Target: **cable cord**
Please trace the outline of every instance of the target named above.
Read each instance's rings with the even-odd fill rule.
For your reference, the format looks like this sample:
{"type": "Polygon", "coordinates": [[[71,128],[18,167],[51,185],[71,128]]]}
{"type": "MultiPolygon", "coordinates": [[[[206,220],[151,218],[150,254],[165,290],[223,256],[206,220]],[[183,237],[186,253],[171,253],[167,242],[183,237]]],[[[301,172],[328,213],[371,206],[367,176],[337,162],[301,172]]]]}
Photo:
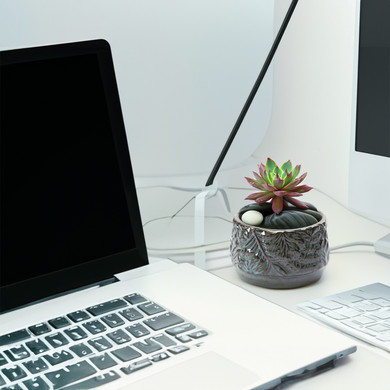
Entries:
{"type": "Polygon", "coordinates": [[[330,252],[331,252],[344,248],[356,246],[370,246],[374,247],[374,243],[373,242],[363,241],[358,241],[354,242],[346,243],[330,247],[330,252]]]}

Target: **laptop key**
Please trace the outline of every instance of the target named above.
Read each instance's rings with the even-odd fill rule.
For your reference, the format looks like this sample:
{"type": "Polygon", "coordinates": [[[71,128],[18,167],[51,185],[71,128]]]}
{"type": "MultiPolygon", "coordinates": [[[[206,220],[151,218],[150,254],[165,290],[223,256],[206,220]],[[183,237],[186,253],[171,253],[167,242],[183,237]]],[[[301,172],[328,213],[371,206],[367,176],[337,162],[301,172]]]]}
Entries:
{"type": "Polygon", "coordinates": [[[65,361],[73,359],[73,355],[67,351],[62,351],[60,352],[55,352],[51,355],[47,354],[43,356],[50,364],[54,366],[55,365],[65,362],[65,361]]]}
{"type": "Polygon", "coordinates": [[[93,389],[104,385],[114,381],[120,378],[120,377],[117,373],[113,371],[109,371],[109,372],[89,378],[85,380],[72,385],[67,386],[61,389],[66,390],[80,390],[80,389],[84,390],[93,389]]]}
{"type": "Polygon", "coordinates": [[[184,322],[184,320],[180,317],[175,314],[169,312],[163,314],[144,321],[143,322],[152,329],[156,331],[159,330],[184,322]]]}
{"type": "Polygon", "coordinates": [[[104,324],[97,320],[93,320],[85,323],[83,325],[92,335],[97,334],[105,331],[107,328],[104,324]]]}
{"type": "Polygon", "coordinates": [[[113,328],[117,327],[124,324],[125,323],[123,319],[119,317],[119,315],[114,313],[113,314],[109,314],[105,316],[102,317],[101,320],[110,327],[113,328]]]}
{"type": "Polygon", "coordinates": [[[170,357],[166,352],[161,352],[163,353],[159,353],[152,356],[151,359],[154,362],[159,362],[166,359],[170,357]]]}
{"type": "Polygon", "coordinates": [[[2,346],[17,343],[24,340],[31,338],[31,337],[30,333],[25,329],[20,330],[16,331],[3,335],[0,336],[0,346],[2,346]]]}
{"type": "Polygon", "coordinates": [[[117,344],[122,344],[127,342],[131,340],[131,337],[126,333],[123,330],[119,329],[119,330],[107,334],[107,336],[111,339],[117,344]]]}
{"type": "Polygon", "coordinates": [[[12,382],[23,378],[27,376],[26,372],[19,366],[17,365],[15,365],[10,367],[2,369],[2,373],[8,378],[8,380],[12,382]]]}
{"type": "Polygon", "coordinates": [[[134,321],[140,319],[144,317],[139,311],[133,308],[128,308],[128,309],[121,311],[120,314],[130,321],[134,321]]]}
{"type": "Polygon", "coordinates": [[[69,349],[79,357],[83,357],[91,354],[94,352],[88,346],[83,343],[82,343],[71,346],[69,349]]]}
{"type": "Polygon", "coordinates": [[[55,348],[68,344],[69,342],[62,333],[57,333],[45,337],[46,341],[53,347],[55,348]]]}
{"type": "Polygon", "coordinates": [[[50,390],[50,386],[40,377],[37,377],[23,381],[23,384],[26,386],[27,390],[50,390]]]}
{"type": "Polygon", "coordinates": [[[45,352],[50,349],[49,348],[43,341],[39,339],[37,339],[30,341],[26,342],[26,346],[36,355],[40,354],[41,353],[45,352]]]}
{"type": "Polygon", "coordinates": [[[130,294],[124,297],[125,300],[134,305],[137,304],[148,301],[148,300],[141,295],[137,293],[132,293],[134,294],[130,294]]]}
{"type": "Polygon", "coordinates": [[[41,323],[29,327],[29,330],[36,336],[38,336],[47,333],[51,331],[51,328],[45,323],[41,323]]]}
{"type": "Polygon", "coordinates": [[[102,370],[113,367],[113,366],[117,365],[117,362],[108,355],[108,353],[105,353],[102,355],[95,356],[90,358],[90,360],[98,369],[102,370]]]}
{"type": "Polygon", "coordinates": [[[198,339],[204,337],[208,335],[208,332],[204,330],[199,330],[190,334],[189,335],[190,337],[194,339],[198,339]]]}
{"type": "Polygon", "coordinates": [[[179,325],[172,328],[166,330],[166,334],[167,333],[172,336],[176,336],[177,335],[193,329],[195,329],[195,327],[193,324],[189,323],[184,323],[186,324],[179,325]]]}
{"type": "Polygon", "coordinates": [[[176,345],[177,343],[172,339],[166,335],[162,333],[160,334],[155,335],[151,338],[166,347],[168,347],[176,345]]]}
{"type": "Polygon", "coordinates": [[[146,302],[148,303],[144,303],[137,306],[138,308],[148,315],[153,315],[161,312],[166,311],[164,308],[157,304],[153,302],[146,302]]]}
{"type": "Polygon", "coordinates": [[[132,345],[141,351],[145,353],[145,354],[149,354],[157,351],[163,348],[162,347],[162,346],[151,339],[146,339],[142,342],[137,342],[132,345]]]}
{"type": "Polygon", "coordinates": [[[128,346],[112,351],[111,353],[116,357],[122,361],[125,362],[132,360],[141,356],[141,354],[139,352],[128,346]]]}
{"type": "Polygon", "coordinates": [[[124,328],[135,337],[139,338],[140,337],[150,334],[149,330],[146,328],[141,324],[134,324],[124,328]]]}
{"type": "Polygon", "coordinates": [[[78,326],[77,326],[64,330],[65,334],[74,341],[80,340],[85,338],[87,337],[87,333],[80,327],[78,326]]]}
{"type": "Polygon", "coordinates": [[[19,384],[16,384],[8,386],[2,388],[1,390],[24,390],[19,384]]]}
{"type": "Polygon", "coordinates": [[[140,370],[151,365],[153,365],[152,364],[149,359],[144,359],[130,364],[130,365],[121,368],[121,371],[128,375],[132,373],[140,370]]]}
{"type": "Polygon", "coordinates": [[[54,328],[59,329],[63,327],[65,327],[71,324],[69,320],[65,317],[61,316],[62,317],[58,317],[49,321],[49,324],[53,326],[54,328]]]}
{"type": "Polygon", "coordinates": [[[30,356],[30,354],[27,350],[23,345],[21,345],[13,347],[6,351],[4,351],[5,355],[13,362],[24,359],[30,356]]]}
{"type": "Polygon", "coordinates": [[[67,316],[75,323],[83,321],[90,318],[90,315],[86,312],[82,310],[79,310],[68,314],[67,316]]]}
{"type": "Polygon", "coordinates": [[[101,352],[108,349],[112,347],[112,344],[105,338],[101,336],[96,338],[95,338],[88,341],[89,344],[99,352],[101,352]]]}
{"type": "Polygon", "coordinates": [[[8,363],[7,359],[0,353],[0,366],[2,366],[8,363]]]}
{"type": "Polygon", "coordinates": [[[101,315],[118,309],[127,306],[127,302],[121,299],[116,299],[109,301],[96,305],[90,307],[86,309],[89,313],[95,316],[101,315]]]}
{"type": "MultiPolygon", "coordinates": [[[[97,371],[93,366],[86,361],[82,361],[73,365],[69,365],[64,368],[44,374],[47,378],[53,385],[54,389],[58,389],[90,376],[96,373],[97,371]]],[[[79,387],[80,389],[85,387],[79,387]]]]}
{"type": "Polygon", "coordinates": [[[26,362],[23,363],[23,364],[31,374],[37,374],[48,369],[49,368],[42,358],[40,358],[26,362]]]}
{"type": "Polygon", "coordinates": [[[177,346],[173,346],[175,347],[168,348],[168,351],[176,355],[186,351],[190,349],[189,348],[183,345],[179,345],[177,346]]]}

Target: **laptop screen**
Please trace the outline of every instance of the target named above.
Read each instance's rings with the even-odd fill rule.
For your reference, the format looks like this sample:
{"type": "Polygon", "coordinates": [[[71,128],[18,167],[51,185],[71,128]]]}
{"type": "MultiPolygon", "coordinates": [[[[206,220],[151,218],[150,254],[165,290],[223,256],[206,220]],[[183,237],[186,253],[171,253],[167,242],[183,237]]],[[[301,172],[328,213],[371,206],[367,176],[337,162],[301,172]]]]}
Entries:
{"type": "Polygon", "coordinates": [[[8,51],[0,53],[1,70],[0,74],[1,200],[0,304],[2,311],[110,278],[116,273],[146,264],[147,258],[119,100],[109,45],[103,40],[83,42],[8,51]]]}

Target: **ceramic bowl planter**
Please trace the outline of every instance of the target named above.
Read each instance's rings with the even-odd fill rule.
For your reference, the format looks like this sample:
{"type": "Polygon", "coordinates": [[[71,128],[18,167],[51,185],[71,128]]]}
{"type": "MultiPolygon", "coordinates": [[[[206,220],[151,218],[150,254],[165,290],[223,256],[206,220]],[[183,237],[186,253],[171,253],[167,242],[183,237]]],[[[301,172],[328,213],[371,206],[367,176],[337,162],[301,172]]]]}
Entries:
{"type": "Polygon", "coordinates": [[[267,288],[278,288],[283,289],[301,287],[316,282],[321,276],[329,258],[329,249],[325,218],[322,213],[322,219],[313,225],[300,228],[280,230],[248,225],[243,222],[238,215],[234,218],[231,242],[231,253],[232,261],[240,277],[247,282],[267,288]]]}

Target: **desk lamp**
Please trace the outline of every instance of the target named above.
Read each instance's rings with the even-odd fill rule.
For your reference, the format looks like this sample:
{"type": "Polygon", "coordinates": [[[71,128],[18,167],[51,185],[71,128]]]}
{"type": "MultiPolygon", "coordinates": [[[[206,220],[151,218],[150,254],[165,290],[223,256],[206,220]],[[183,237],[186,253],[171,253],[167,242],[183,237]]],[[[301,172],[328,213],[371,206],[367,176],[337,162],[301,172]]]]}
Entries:
{"type": "MultiPolygon", "coordinates": [[[[219,187],[215,180],[217,174],[227,154],[234,139],[238,132],[262,82],[266,74],[291,18],[297,4],[299,0],[292,0],[279,30],[264,63],[258,76],[243,107],[229,136],[206,182],[204,187],[197,195],[193,197],[173,215],[169,219],[174,220],[184,208],[195,199],[193,224],[194,222],[194,246],[188,249],[194,253],[194,262],[196,266],[206,269],[206,249],[214,249],[212,245],[205,245],[205,209],[206,201],[211,198],[217,196],[221,198],[231,222],[230,207],[228,197],[224,188],[219,187]]],[[[144,225],[145,228],[149,222],[144,225]]]]}

